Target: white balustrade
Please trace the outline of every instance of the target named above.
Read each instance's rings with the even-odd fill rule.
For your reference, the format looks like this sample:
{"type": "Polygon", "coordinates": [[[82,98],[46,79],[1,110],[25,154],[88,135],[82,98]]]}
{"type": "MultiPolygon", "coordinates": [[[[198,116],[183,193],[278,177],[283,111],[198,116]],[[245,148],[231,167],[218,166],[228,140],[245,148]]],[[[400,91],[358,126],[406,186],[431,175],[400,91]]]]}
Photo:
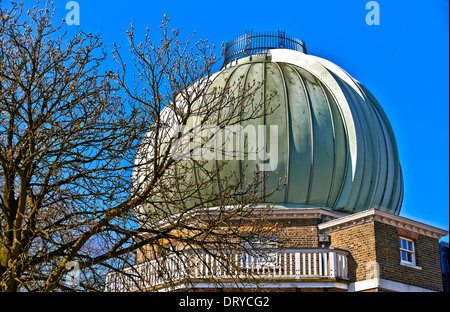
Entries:
{"type": "Polygon", "coordinates": [[[204,251],[192,250],[175,253],[167,257],[150,260],[127,268],[120,272],[109,273],[106,277],[106,291],[129,291],[150,290],[163,287],[169,289],[177,284],[190,282],[203,279],[231,279],[235,280],[242,278],[258,280],[262,279],[269,280],[286,279],[299,280],[309,278],[334,278],[347,279],[347,258],[348,252],[331,248],[312,249],[264,250],[255,250],[255,253],[250,254],[242,252],[226,256],[216,251],[204,251]]]}

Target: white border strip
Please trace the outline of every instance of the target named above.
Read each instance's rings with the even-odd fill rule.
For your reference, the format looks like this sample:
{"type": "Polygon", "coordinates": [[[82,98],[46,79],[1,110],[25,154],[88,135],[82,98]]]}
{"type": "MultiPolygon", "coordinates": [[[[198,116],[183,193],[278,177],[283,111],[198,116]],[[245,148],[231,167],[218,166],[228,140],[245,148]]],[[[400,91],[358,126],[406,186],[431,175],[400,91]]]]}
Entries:
{"type": "Polygon", "coordinates": [[[348,291],[351,292],[358,292],[372,289],[379,288],[391,291],[400,292],[435,292],[435,291],[428,289],[423,288],[389,280],[383,279],[372,279],[351,283],[349,284],[348,291]]]}

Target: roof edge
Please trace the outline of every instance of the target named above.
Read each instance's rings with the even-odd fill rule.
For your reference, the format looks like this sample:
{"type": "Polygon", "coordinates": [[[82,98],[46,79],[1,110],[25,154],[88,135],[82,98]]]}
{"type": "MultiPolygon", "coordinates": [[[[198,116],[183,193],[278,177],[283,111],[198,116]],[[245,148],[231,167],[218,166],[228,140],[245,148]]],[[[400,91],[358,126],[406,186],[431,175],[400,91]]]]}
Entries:
{"type": "Polygon", "coordinates": [[[394,226],[415,232],[419,234],[438,239],[448,234],[448,230],[446,230],[423,223],[397,215],[376,209],[376,207],[368,210],[360,212],[323,223],[318,225],[319,229],[327,233],[332,232],[357,225],[375,221],[394,226]]]}

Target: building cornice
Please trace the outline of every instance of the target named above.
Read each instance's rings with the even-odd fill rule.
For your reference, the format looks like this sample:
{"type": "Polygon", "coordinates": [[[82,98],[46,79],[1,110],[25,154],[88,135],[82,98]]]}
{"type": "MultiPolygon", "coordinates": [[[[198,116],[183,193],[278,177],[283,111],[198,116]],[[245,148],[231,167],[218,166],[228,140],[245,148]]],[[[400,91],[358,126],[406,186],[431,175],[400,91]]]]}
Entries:
{"type": "Polygon", "coordinates": [[[343,217],[343,215],[331,211],[326,209],[320,208],[312,208],[292,207],[287,205],[283,206],[278,205],[273,207],[270,214],[270,218],[277,219],[287,219],[310,218],[315,218],[319,219],[322,218],[326,221],[338,219],[343,217]]]}
{"type": "Polygon", "coordinates": [[[319,230],[328,233],[351,227],[356,225],[363,224],[375,221],[411,231],[423,235],[438,239],[448,234],[448,231],[416,221],[373,208],[365,211],[360,212],[329,221],[318,225],[319,230]]]}
{"type": "Polygon", "coordinates": [[[260,204],[247,209],[231,205],[222,207],[214,207],[203,209],[194,210],[180,214],[175,214],[156,223],[154,228],[163,229],[177,224],[181,221],[185,222],[214,220],[215,216],[224,217],[228,212],[231,216],[226,218],[232,220],[250,219],[255,217],[262,216],[267,219],[273,220],[286,219],[321,219],[326,222],[332,220],[343,217],[343,214],[338,213],[319,207],[309,207],[291,204],[286,204],[266,205],[260,204]],[[231,215],[237,211],[234,216],[231,215]]]}
{"type": "MultiPolygon", "coordinates": [[[[263,214],[266,219],[297,219],[301,218],[314,219],[322,219],[326,221],[342,218],[344,215],[319,207],[303,207],[299,205],[289,204],[264,205],[260,204],[250,208],[248,212],[243,211],[241,214],[236,214],[236,216],[230,219],[252,218],[263,214]]],[[[219,215],[227,212],[227,208],[230,207],[232,210],[234,206],[228,206],[228,207],[215,207],[209,208],[201,211],[197,211],[191,215],[203,220],[207,220],[212,217],[210,216],[219,215]]]]}

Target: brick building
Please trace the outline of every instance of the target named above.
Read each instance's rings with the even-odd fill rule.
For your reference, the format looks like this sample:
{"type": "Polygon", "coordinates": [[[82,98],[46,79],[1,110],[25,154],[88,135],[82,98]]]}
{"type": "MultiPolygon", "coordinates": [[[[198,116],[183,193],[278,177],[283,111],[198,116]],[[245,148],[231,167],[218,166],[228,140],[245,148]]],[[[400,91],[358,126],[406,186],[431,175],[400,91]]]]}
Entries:
{"type": "MultiPolygon", "coordinates": [[[[403,197],[403,179],[395,137],[386,115],[373,95],[360,83],[338,66],[324,59],[306,54],[305,42],[281,33],[250,33],[227,44],[223,69],[212,76],[211,88],[254,81],[264,81],[262,99],[264,103],[271,101],[280,104],[271,114],[261,111],[264,117],[243,125],[276,126],[278,136],[270,144],[277,144],[276,156],[272,147],[263,161],[269,160],[268,178],[264,185],[265,200],[260,205],[274,204],[267,221],[281,225],[269,245],[254,254],[238,253],[228,255],[227,268],[218,259],[219,250],[195,252],[176,245],[176,256],[162,259],[143,251],[138,252],[136,265],[126,268],[123,273],[112,273],[107,275],[106,289],[112,291],[165,290],[182,290],[199,291],[244,289],[249,290],[358,292],[363,291],[443,291],[439,241],[448,231],[399,216],[403,197]],[[286,187],[271,193],[276,188],[277,175],[286,177],[286,187]]],[[[220,169],[217,178],[205,192],[221,192],[223,181],[239,183],[247,179],[252,180],[241,168],[267,165],[258,159],[250,157],[231,161],[220,169]]],[[[202,171],[194,168],[192,176],[194,187],[201,188],[196,181],[202,180],[202,171]]],[[[151,211],[151,206],[136,207],[139,214],[146,215],[151,211]]],[[[208,166],[219,169],[218,162],[211,162],[208,166]]],[[[137,181],[148,172],[137,172],[137,181]]]]}
{"type": "Polygon", "coordinates": [[[148,276],[148,283],[138,282],[133,278],[114,273],[107,276],[107,291],[175,290],[204,291],[235,290],[239,287],[245,290],[304,292],[377,292],[395,291],[406,292],[443,291],[440,248],[438,240],[449,232],[447,231],[396,215],[375,209],[368,210],[349,215],[342,215],[319,208],[291,208],[275,207],[270,221],[280,223],[281,227],[276,236],[277,247],[269,252],[271,257],[267,264],[260,264],[256,256],[252,259],[236,258],[236,265],[250,272],[250,278],[246,278],[244,282],[236,282],[237,276],[230,276],[224,271],[220,272],[212,256],[205,254],[197,254],[181,264],[176,261],[172,264],[176,276],[170,276],[173,283],[169,288],[157,275],[158,257],[152,261],[145,261],[127,269],[130,274],[148,276]],[[180,268],[186,266],[190,260],[191,264],[190,273],[180,274],[180,268]]]}
{"type": "Polygon", "coordinates": [[[441,275],[441,264],[439,252],[439,239],[449,232],[416,221],[373,209],[351,215],[318,225],[319,229],[330,235],[332,242],[331,246],[349,251],[350,255],[348,261],[349,279],[350,285],[348,291],[442,291],[443,287],[441,275]]]}

